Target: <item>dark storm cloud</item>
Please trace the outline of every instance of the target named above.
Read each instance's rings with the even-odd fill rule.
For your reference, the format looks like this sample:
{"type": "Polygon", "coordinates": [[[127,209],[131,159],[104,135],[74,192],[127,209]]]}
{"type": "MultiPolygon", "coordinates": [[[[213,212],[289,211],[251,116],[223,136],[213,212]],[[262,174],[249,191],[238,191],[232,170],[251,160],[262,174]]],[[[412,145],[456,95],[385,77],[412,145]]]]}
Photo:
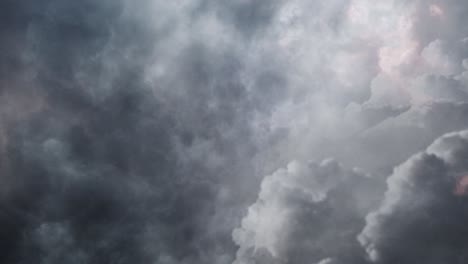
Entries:
{"type": "Polygon", "coordinates": [[[426,260],[462,261],[463,238],[454,235],[461,221],[451,217],[429,220],[442,238],[448,232],[453,237],[428,245],[418,235],[430,227],[413,224],[437,213],[465,217],[461,205],[465,199],[449,192],[464,166],[466,138],[463,133],[445,137],[420,156],[407,162],[413,170],[399,169],[403,179],[415,180],[413,186],[388,186],[399,197],[413,197],[416,214],[407,213],[405,204],[397,204],[392,212],[377,210],[378,219],[364,217],[383,199],[383,208],[390,200],[381,193],[386,172],[445,133],[466,128],[468,71],[465,4],[462,0],[432,1],[373,1],[367,0],[293,1],[203,0],[171,1],[150,0],[132,1],[4,0],[0,5],[0,251],[0,263],[156,263],[160,264],[233,263],[366,263],[366,252],[379,252],[383,263],[426,260]],[[410,252],[405,241],[435,249],[430,256],[421,257],[418,248],[410,252]],[[355,236],[368,224],[361,236],[362,248],[355,236]],[[321,163],[303,161],[336,157],[321,163]],[[430,185],[423,180],[421,174],[428,174],[430,185]],[[287,168],[278,170],[279,164],[289,164],[287,168]],[[364,170],[346,170],[358,166],[364,170]]]}
{"type": "MultiPolygon", "coordinates": [[[[258,29],[266,27],[274,13],[277,4],[269,6],[250,3],[218,3],[215,11],[195,1],[188,11],[193,16],[179,17],[177,12],[184,9],[162,10],[163,2],[144,2],[140,7],[123,1],[50,1],[39,3],[32,1],[6,1],[0,5],[2,24],[1,32],[2,44],[1,59],[2,93],[19,104],[24,97],[23,107],[33,109],[20,116],[2,122],[2,172],[2,185],[1,220],[2,247],[0,263],[229,263],[235,250],[229,234],[237,220],[228,216],[238,207],[239,194],[229,189],[241,184],[236,175],[249,167],[249,158],[255,154],[255,144],[250,141],[248,114],[255,106],[249,101],[245,86],[239,79],[244,67],[241,54],[228,46],[213,49],[209,39],[184,39],[181,44],[176,38],[182,24],[188,25],[204,19],[205,13],[214,14],[214,23],[226,28],[236,44],[241,43],[258,29]],[[155,79],[146,75],[160,57],[169,71],[155,79]],[[148,10],[163,18],[159,20],[138,16],[148,10]],[[171,50],[169,60],[160,51],[171,50]],[[226,188],[224,182],[232,182],[226,188]]],[[[264,74],[265,87],[281,77],[264,74]]],[[[2,113],[7,113],[7,105],[1,105],[2,113]]]]}
{"type": "Polygon", "coordinates": [[[218,1],[202,0],[201,3],[202,7],[215,8],[217,15],[226,20],[227,24],[232,25],[238,32],[247,37],[255,36],[258,31],[265,30],[265,27],[269,25],[277,12],[283,1],[284,0],[260,1],[232,1],[224,0],[218,1]]]}
{"type": "Polygon", "coordinates": [[[465,225],[468,214],[465,206],[466,196],[456,194],[455,190],[458,178],[465,176],[468,168],[466,162],[468,141],[467,131],[448,134],[437,140],[426,151],[416,155],[395,169],[394,174],[388,178],[388,190],[385,195],[385,199],[379,209],[367,216],[367,224],[359,239],[367,251],[371,259],[377,263],[413,263],[417,262],[430,263],[466,263],[467,231],[465,225]]]}

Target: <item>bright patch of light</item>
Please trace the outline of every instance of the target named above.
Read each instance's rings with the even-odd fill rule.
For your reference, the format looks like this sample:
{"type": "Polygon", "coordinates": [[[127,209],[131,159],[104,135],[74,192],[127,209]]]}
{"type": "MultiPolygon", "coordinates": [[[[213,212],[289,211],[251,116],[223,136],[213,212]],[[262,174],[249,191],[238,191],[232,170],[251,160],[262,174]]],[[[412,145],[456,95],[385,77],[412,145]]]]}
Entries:
{"type": "Polygon", "coordinates": [[[439,6],[435,4],[431,4],[429,7],[429,11],[431,16],[436,17],[443,17],[444,15],[444,10],[439,6]]]}

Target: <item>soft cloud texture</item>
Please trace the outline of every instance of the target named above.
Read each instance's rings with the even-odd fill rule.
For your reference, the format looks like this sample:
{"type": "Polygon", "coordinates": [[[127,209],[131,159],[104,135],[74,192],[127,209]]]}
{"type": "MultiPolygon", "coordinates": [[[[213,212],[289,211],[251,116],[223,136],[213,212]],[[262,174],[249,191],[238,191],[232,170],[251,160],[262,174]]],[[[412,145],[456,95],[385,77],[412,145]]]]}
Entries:
{"type": "Polygon", "coordinates": [[[467,218],[466,204],[466,196],[460,195],[455,192],[458,179],[464,177],[468,168],[466,163],[468,142],[468,131],[448,134],[435,141],[426,151],[416,155],[395,169],[394,173],[388,178],[388,190],[385,194],[385,198],[379,209],[367,216],[367,224],[360,235],[359,239],[367,251],[372,261],[379,263],[412,263],[416,262],[433,263],[449,262],[454,263],[464,263],[467,257],[465,250],[467,244],[465,223],[467,218]]]}
{"type": "Polygon", "coordinates": [[[333,263],[330,257],[339,259],[345,263],[365,260],[355,238],[361,227],[363,216],[380,201],[376,198],[382,189],[380,182],[370,178],[357,170],[347,170],[334,160],[326,160],[320,163],[311,162],[306,164],[295,162],[288,164],[287,168],[279,170],[264,178],[257,201],[249,207],[247,215],[242,221],[241,227],[233,231],[233,238],[240,247],[235,264],[258,263],[305,263],[310,262],[333,263]]]}
{"type": "MultiPolygon", "coordinates": [[[[152,0],[134,1],[6,0],[0,4],[0,234],[0,262],[8,264],[27,263],[154,263],[162,264],[231,263],[366,263],[366,252],[380,252],[382,261],[399,262],[408,261],[401,256],[387,253],[394,244],[374,236],[387,224],[364,219],[371,209],[376,216],[388,202],[384,182],[395,166],[421,151],[443,134],[467,128],[468,56],[467,5],[464,0],[395,0],[385,1],[357,0],[307,1],[191,0],[172,1],[152,0]],[[365,226],[361,237],[362,247],[356,238],[365,226]],[[376,232],[369,232],[374,222],[376,232]]],[[[407,162],[437,178],[465,166],[462,159],[437,171],[432,161],[445,163],[463,154],[454,150],[464,142],[462,133],[438,141],[459,143],[436,150],[437,142],[423,155],[407,162]]],[[[431,202],[452,203],[448,195],[434,195],[421,182],[411,188],[421,195],[422,206],[415,209],[433,208],[431,202]],[[438,199],[424,200],[428,193],[438,199]]],[[[450,242],[443,254],[426,257],[427,262],[438,260],[461,261],[460,244],[450,242]]],[[[407,239],[403,227],[388,227],[398,239],[407,239]]],[[[461,217],[460,212],[447,210],[447,215],[461,217]]],[[[412,178],[413,172],[401,172],[404,178],[412,178]]],[[[418,252],[404,256],[419,258],[418,252]]]]}

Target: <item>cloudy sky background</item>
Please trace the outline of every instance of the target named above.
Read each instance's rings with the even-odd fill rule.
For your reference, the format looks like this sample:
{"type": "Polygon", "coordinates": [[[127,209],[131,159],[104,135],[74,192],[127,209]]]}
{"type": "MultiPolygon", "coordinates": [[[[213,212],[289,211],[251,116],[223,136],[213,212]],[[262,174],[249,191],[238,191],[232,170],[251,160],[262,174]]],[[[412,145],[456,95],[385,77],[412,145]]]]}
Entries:
{"type": "Polygon", "coordinates": [[[0,263],[13,264],[151,263],[156,264],[353,264],[466,263],[468,259],[468,195],[468,131],[468,79],[468,3],[464,0],[331,0],[327,1],[285,0],[82,0],[2,0],[0,10],[0,263]]]}

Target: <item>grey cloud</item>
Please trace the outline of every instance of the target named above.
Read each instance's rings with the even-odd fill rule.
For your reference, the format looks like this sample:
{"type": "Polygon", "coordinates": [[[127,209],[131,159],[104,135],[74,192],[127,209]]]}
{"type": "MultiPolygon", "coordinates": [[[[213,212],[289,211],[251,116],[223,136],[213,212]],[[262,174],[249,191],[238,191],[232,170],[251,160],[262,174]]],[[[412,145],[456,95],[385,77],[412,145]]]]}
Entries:
{"type": "MultiPolygon", "coordinates": [[[[234,40],[232,45],[213,48],[208,38],[194,38],[198,29],[204,35],[205,17],[212,14],[199,3],[185,8],[194,16],[178,17],[176,8],[167,13],[157,7],[168,6],[162,2],[144,2],[140,7],[123,1],[76,2],[64,1],[45,1],[40,4],[27,1],[1,3],[1,12],[12,15],[2,16],[6,28],[1,35],[12,43],[2,55],[18,65],[15,69],[9,65],[2,66],[2,89],[10,94],[17,89],[24,89],[25,107],[34,107],[29,102],[40,101],[42,106],[1,125],[4,136],[2,164],[9,165],[1,184],[9,191],[2,194],[1,232],[3,239],[0,259],[2,263],[62,263],[72,260],[81,263],[230,263],[235,249],[229,234],[240,215],[235,213],[256,185],[237,178],[252,171],[250,161],[256,151],[247,119],[256,106],[250,101],[241,79],[244,69],[244,60],[235,45],[249,42],[248,32],[238,35],[235,30],[245,31],[267,26],[275,8],[262,5],[219,3],[219,9],[226,9],[214,19],[215,26],[226,28],[228,37],[234,40]],[[153,79],[151,71],[160,57],[169,71],[153,79]],[[25,87],[19,84],[3,85],[12,74],[22,80],[27,73],[30,79],[25,87]],[[153,11],[162,19],[154,20],[148,16],[138,17],[148,11],[153,11]],[[241,193],[235,192],[242,184],[250,188],[241,193]],[[231,18],[240,24],[230,30],[231,18]],[[243,10],[249,10],[253,13],[245,19],[243,10]],[[173,49],[168,57],[162,51],[173,49]],[[182,34],[189,34],[188,38],[178,39],[182,34]],[[223,13],[236,14],[228,19],[223,13]],[[185,30],[181,25],[195,25],[185,30]]],[[[281,74],[269,73],[259,85],[268,91],[270,83],[281,79],[281,74]]],[[[21,97],[10,96],[19,104],[21,97]]]]}
{"type": "Polygon", "coordinates": [[[369,178],[356,170],[347,170],[334,160],[326,160],[321,163],[309,163],[291,162],[287,167],[265,177],[256,202],[250,206],[241,226],[233,231],[233,238],[239,246],[235,263],[241,264],[262,262],[269,258],[270,263],[334,263],[330,258],[336,259],[340,263],[360,263],[364,261],[363,252],[355,239],[363,223],[363,216],[379,202],[380,183],[374,179],[369,178]]]}
{"type": "Polygon", "coordinates": [[[465,176],[467,168],[466,163],[467,131],[456,133],[450,133],[437,140],[425,151],[412,157],[396,168],[394,172],[388,179],[388,190],[385,194],[385,198],[379,209],[367,216],[367,224],[359,238],[372,260],[377,263],[412,263],[416,262],[435,263],[445,262],[462,263],[466,262],[466,229],[464,225],[467,215],[464,206],[466,196],[456,195],[455,190],[458,178],[465,176]]]}
{"type": "Polygon", "coordinates": [[[456,130],[465,129],[468,125],[465,121],[467,106],[465,103],[456,103],[448,101],[435,101],[422,105],[413,107],[400,115],[385,120],[360,134],[357,143],[364,151],[361,157],[363,164],[367,164],[368,168],[378,169],[387,166],[393,167],[394,165],[402,162],[416,152],[420,151],[441,135],[456,130]],[[377,152],[381,153],[378,155],[373,155],[377,152]]]}
{"type": "MultiPolygon", "coordinates": [[[[467,59],[465,5],[461,0],[433,1],[396,1],[342,0],[326,1],[221,1],[201,0],[179,1],[58,1],[6,0],[0,4],[0,198],[0,263],[76,263],[232,263],[238,250],[240,261],[305,263],[363,263],[364,251],[354,238],[364,224],[364,216],[379,199],[380,182],[391,168],[446,132],[466,128],[467,59]],[[267,230],[273,238],[283,238],[278,245],[254,249],[248,239],[232,241],[231,231],[238,226],[249,203],[262,212],[270,204],[285,214],[286,237],[267,230]],[[304,175],[277,168],[294,160],[322,159],[332,156],[344,163],[302,164],[304,175]],[[370,171],[373,179],[344,168],[357,166],[370,171]],[[261,197],[271,186],[285,191],[278,196],[261,197]]],[[[260,232],[242,226],[235,232],[260,232]]],[[[258,223],[258,228],[268,229],[269,223],[258,223]]],[[[252,210],[244,220],[254,218],[252,210]]],[[[464,166],[461,160],[452,167],[464,166]]]]}
{"type": "Polygon", "coordinates": [[[468,7],[464,1],[460,0],[450,0],[446,1],[440,0],[442,1],[434,1],[429,4],[443,10],[441,16],[434,15],[434,12],[431,12],[431,8],[426,1],[415,1],[414,3],[410,1],[403,1],[409,4],[416,4],[416,15],[419,19],[415,21],[414,30],[415,36],[425,45],[436,39],[446,39],[452,41],[456,41],[464,39],[468,35],[468,31],[458,27],[466,22],[466,13],[468,7]]]}

